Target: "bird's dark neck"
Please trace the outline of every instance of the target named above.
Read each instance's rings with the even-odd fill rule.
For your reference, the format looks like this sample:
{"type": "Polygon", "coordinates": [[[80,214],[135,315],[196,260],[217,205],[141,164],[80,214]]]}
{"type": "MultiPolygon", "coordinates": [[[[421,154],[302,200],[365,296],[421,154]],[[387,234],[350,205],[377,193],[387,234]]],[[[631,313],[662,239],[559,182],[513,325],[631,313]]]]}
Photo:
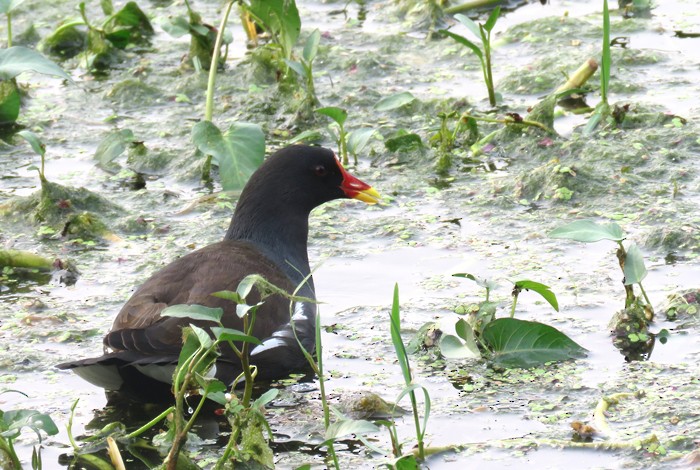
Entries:
{"type": "MultiPolygon", "coordinates": [[[[227,240],[241,240],[249,242],[255,246],[272,261],[284,271],[293,283],[299,285],[310,272],[307,249],[308,229],[308,219],[309,213],[305,211],[294,211],[280,204],[272,207],[268,201],[262,204],[251,203],[248,199],[242,196],[238,204],[225,238],[227,240]]],[[[313,296],[313,283],[310,277],[305,286],[299,291],[299,295],[306,296],[313,296]]]]}

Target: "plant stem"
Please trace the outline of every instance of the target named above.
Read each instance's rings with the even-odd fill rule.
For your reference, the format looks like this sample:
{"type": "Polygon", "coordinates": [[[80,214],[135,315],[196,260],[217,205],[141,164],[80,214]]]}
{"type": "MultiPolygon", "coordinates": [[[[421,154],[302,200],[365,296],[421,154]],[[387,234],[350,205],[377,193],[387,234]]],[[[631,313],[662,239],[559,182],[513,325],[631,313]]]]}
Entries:
{"type": "Polygon", "coordinates": [[[641,282],[636,285],[638,285],[647,304],[651,309],[652,305],[641,283],[641,282]]]}
{"type": "Polygon", "coordinates": [[[496,107],[496,103],[491,64],[490,32],[491,31],[485,32],[485,28],[480,23],[479,27],[481,32],[484,50],[484,58],[483,69],[484,77],[488,92],[489,98],[489,102],[492,107],[496,107]]]}
{"type": "Polygon", "coordinates": [[[207,88],[206,102],[205,115],[204,119],[207,121],[211,121],[213,116],[213,101],[214,89],[219,61],[219,53],[223,39],[224,32],[232,7],[236,0],[230,0],[226,8],[219,27],[217,34],[213,52],[213,55],[210,67],[207,88]]]}
{"type": "Polygon", "coordinates": [[[12,33],[11,16],[11,12],[8,11],[6,15],[7,17],[7,30],[8,34],[7,41],[7,46],[8,48],[12,47],[12,33]]]}
{"type": "Polygon", "coordinates": [[[19,459],[17,455],[11,442],[4,437],[0,436],[0,451],[9,457],[10,461],[10,465],[9,468],[16,469],[21,469],[22,467],[19,459]]]}
{"type": "Polygon", "coordinates": [[[610,20],[607,0],[604,0],[603,5],[603,39],[601,71],[601,99],[603,103],[608,104],[608,94],[607,94],[610,75],[611,60],[610,41],[610,20]]]}
{"type": "Polygon", "coordinates": [[[168,414],[169,414],[175,411],[175,406],[171,406],[162,412],[157,416],[139,428],[125,436],[126,439],[132,439],[151,429],[160,421],[166,418],[168,414]]]}

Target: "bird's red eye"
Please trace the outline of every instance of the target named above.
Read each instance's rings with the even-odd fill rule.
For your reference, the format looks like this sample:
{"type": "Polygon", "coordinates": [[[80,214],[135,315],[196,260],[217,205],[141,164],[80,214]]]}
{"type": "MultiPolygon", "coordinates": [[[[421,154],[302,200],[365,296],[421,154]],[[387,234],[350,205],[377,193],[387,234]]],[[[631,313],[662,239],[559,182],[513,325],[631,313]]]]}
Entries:
{"type": "Polygon", "coordinates": [[[327,170],[325,166],[321,165],[318,165],[314,167],[314,172],[316,176],[323,177],[327,175],[327,170]]]}

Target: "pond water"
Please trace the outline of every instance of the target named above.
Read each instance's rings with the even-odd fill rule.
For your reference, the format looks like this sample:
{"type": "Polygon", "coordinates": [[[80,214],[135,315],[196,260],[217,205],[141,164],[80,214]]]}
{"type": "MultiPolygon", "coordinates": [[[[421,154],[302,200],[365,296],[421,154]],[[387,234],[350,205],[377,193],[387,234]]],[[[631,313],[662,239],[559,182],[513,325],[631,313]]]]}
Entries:
{"type": "MultiPolygon", "coordinates": [[[[423,2],[363,1],[366,20],[358,20],[359,4],[299,0],[303,41],[315,27],[324,34],[314,70],[320,103],[349,109],[348,128],[372,127],[379,131],[352,172],[385,195],[383,204],[371,207],[352,201],[334,202],[314,211],[311,218],[310,253],[322,316],[325,365],[331,402],[339,405],[365,391],[394,402],[404,382],[391,345],[388,318],[394,284],[399,283],[405,341],[426,322],[437,321],[446,333],[455,327],[455,307],[484,299],[481,287],[450,275],[463,271],[498,280],[499,317],[508,315],[511,281],[528,278],[549,285],[557,296],[561,311],[555,312],[535,294],[522,293],[515,317],[544,322],[562,330],[590,352],[585,360],[525,370],[501,370],[484,363],[437,360],[429,353],[412,356],[415,377],[431,392],[432,408],[426,436],[431,446],[460,445],[463,450],[430,457],[427,467],[438,469],[473,467],[495,469],[535,465],[541,468],[666,468],[697,449],[700,389],[698,316],[671,323],[659,309],[652,331],[671,330],[669,343],[656,345],[649,361],[628,363],[612,344],[608,324],[625,300],[614,243],[581,244],[547,238],[550,229],[579,218],[618,222],[643,252],[649,273],[643,284],[654,306],[661,306],[669,294],[697,288],[700,280],[699,155],[700,38],[680,38],[673,32],[700,33],[700,13],[695,0],[670,0],[654,8],[650,19],[623,19],[613,12],[611,37],[629,36],[629,47],[613,49],[611,103],[630,104],[632,116],[672,114],[686,121],[641,119],[634,127],[581,137],[586,117],[560,113],[553,126],[563,136],[553,146],[505,143],[480,156],[476,166],[461,139],[453,150],[453,165],[447,178],[435,174],[436,148],[402,154],[387,151],[383,141],[402,129],[419,134],[426,145],[439,127],[438,112],[489,109],[477,59],[450,39],[427,39],[423,2]],[[584,450],[572,443],[571,421],[591,423],[595,406],[604,395],[641,391],[646,395],[611,408],[609,420],[616,436],[594,436],[601,448],[584,450]],[[558,184],[536,175],[557,173],[558,165],[572,167],[576,176],[566,181],[575,192],[569,201],[554,198],[558,184]],[[378,98],[409,90],[418,101],[388,114],[373,110],[378,98]],[[667,452],[604,447],[606,442],[644,439],[654,433],[667,452]]],[[[198,181],[190,135],[191,126],[202,117],[206,79],[179,65],[188,48],[188,38],[173,39],[157,26],[152,47],[128,53],[124,63],[104,77],[94,78],[72,60],[63,64],[76,81],[70,86],[36,74],[19,76],[28,93],[19,122],[39,134],[47,147],[46,176],[51,181],[96,192],[122,208],[117,215],[104,215],[110,236],[93,244],[43,234],[27,213],[2,218],[0,234],[2,245],[72,261],[81,272],[77,284],[69,286],[19,277],[0,278],[0,388],[24,392],[0,394],[0,409],[31,408],[50,414],[62,432],[44,441],[43,468],[61,468],[60,455],[71,453],[65,428],[73,402],[79,398],[72,431],[77,437],[95,432],[92,421],[106,413],[104,392],[53,366],[62,361],[101,354],[102,336],[132,289],[165,263],[223,237],[236,196],[214,197],[198,181]],[[160,164],[140,164],[146,189],[128,190],[121,175],[100,170],[92,155],[110,131],[129,128],[160,164]],[[156,90],[134,98],[136,91],[118,92],[118,84],[133,78],[156,90]]],[[[536,1],[504,14],[495,27],[494,75],[504,103],[494,116],[526,112],[588,57],[599,57],[602,2],[553,0],[545,7],[536,1]],[[498,86],[519,79],[519,87],[498,86]],[[542,92],[540,82],[554,84],[542,92]]],[[[220,74],[214,122],[225,128],[233,120],[262,123],[272,148],[308,128],[325,129],[325,120],[295,124],[293,110],[275,95],[274,79],[262,80],[247,58],[238,18],[231,19],[234,40],[225,71],[220,74]]],[[[308,463],[323,469],[325,455],[313,446],[323,432],[317,382],[288,387],[284,395],[296,406],[272,406],[269,418],[276,435],[276,461],[280,469],[308,463]]],[[[38,190],[37,157],[17,138],[0,146],[0,206],[38,190]]],[[[42,37],[61,20],[76,15],[74,2],[27,0],[13,18],[16,33],[33,23],[42,37]]],[[[368,452],[358,441],[344,441],[340,447],[341,468],[375,468],[387,457],[368,452]]],[[[183,4],[152,0],[139,3],[155,22],[169,14],[185,14],[183,4]]],[[[208,22],[219,24],[219,1],[191,2],[208,22]]],[[[410,448],[413,422],[408,415],[397,419],[399,434],[410,448]]],[[[19,441],[20,454],[27,468],[34,436],[26,432],[19,441]]],[[[587,102],[594,107],[598,99],[598,74],[594,76],[587,102]]],[[[144,418],[138,411],[120,409],[113,419],[144,418]]],[[[374,444],[389,449],[387,433],[372,436],[374,444]]],[[[88,5],[89,12],[100,18],[98,5],[88,5]]],[[[123,168],[134,166],[123,157],[116,162],[123,168]]],[[[482,136],[498,127],[485,123],[482,136]]],[[[328,135],[321,143],[334,147],[328,135]]]]}

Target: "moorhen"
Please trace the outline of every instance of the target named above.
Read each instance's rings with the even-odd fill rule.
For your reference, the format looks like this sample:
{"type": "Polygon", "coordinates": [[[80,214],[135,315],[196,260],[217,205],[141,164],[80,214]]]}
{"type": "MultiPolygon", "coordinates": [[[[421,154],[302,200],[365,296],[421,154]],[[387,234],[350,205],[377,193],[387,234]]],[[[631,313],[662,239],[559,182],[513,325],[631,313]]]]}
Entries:
{"type": "MultiPolygon", "coordinates": [[[[136,395],[158,395],[169,389],[182,341],[182,328],[192,323],[205,328],[212,323],[183,318],[161,317],[160,312],[167,306],[179,304],[196,304],[224,309],[222,321],[227,328],[242,329],[242,321],[236,314],[236,303],[210,295],[221,290],[234,290],[246,275],[256,274],[292,294],[298,288],[296,295],[316,299],[307,255],[308,219],[311,210],[324,203],[338,198],[354,198],[373,205],[379,200],[378,192],[346,171],[332,151],[321,147],[295,145],[280,150],[267,159],[251,177],[241,194],[224,240],[197,250],[165,266],[140,286],[119,312],[110,331],[104,338],[105,354],[99,357],[58,364],[59,369],[71,369],[84,379],[109,391],[125,390],[136,395]]],[[[263,342],[251,350],[250,362],[258,367],[258,379],[278,379],[305,368],[306,361],[294,336],[290,319],[290,301],[282,296],[275,295],[265,299],[257,312],[253,334],[263,342]]],[[[308,302],[295,302],[292,307],[294,329],[305,350],[314,351],[316,304],[308,302]]],[[[241,371],[240,361],[229,347],[223,347],[216,364],[216,377],[230,385],[241,371]]],[[[250,306],[259,301],[255,289],[246,300],[250,306]]]]}

